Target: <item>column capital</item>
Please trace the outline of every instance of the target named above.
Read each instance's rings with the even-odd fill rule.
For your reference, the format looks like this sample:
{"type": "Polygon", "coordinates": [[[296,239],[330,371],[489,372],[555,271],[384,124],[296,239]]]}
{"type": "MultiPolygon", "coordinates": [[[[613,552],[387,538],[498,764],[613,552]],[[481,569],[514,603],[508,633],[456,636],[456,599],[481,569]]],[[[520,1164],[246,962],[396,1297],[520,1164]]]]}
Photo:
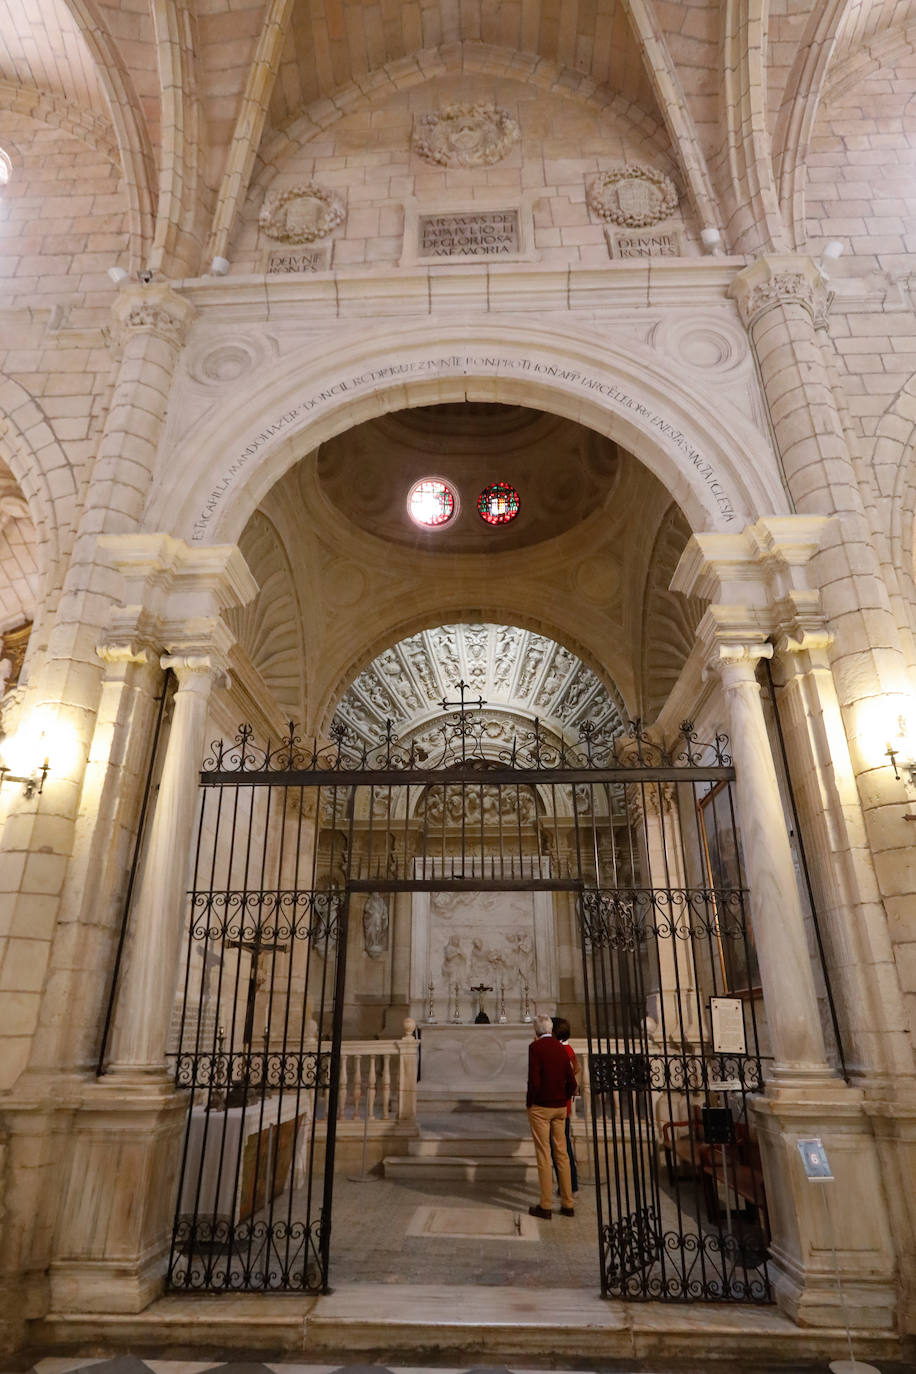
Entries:
{"type": "Polygon", "coordinates": [[[776,654],[780,659],[805,654],[821,660],[834,641],[834,635],[827,627],[825,619],[818,606],[810,606],[788,599],[776,608],[778,617],[773,636],[776,654]]]}
{"type": "Polygon", "coordinates": [[[761,257],[734,278],[729,292],[735,300],[745,326],[749,329],[769,309],[791,303],[802,305],[810,314],[813,322],[826,313],[828,302],[828,290],[826,278],[819,267],[810,256],[798,254],[780,254],[761,257]]]}
{"type": "Polygon", "coordinates": [[[95,654],[107,666],[133,664],[146,664],[155,660],[156,654],[152,639],[138,637],[134,638],[107,637],[95,647],[95,654]]]}
{"type": "Polygon", "coordinates": [[[743,680],[756,681],[756,666],[761,659],[770,659],[773,654],[773,645],[762,636],[751,635],[733,638],[728,632],[718,629],[707,639],[706,672],[719,675],[724,689],[743,680]]]}
{"type": "Polygon", "coordinates": [[[171,287],[165,284],[152,283],[147,285],[139,284],[122,287],[116,296],[113,307],[113,332],[116,342],[123,346],[132,335],[155,333],[179,349],[183,345],[187,329],[195,313],[193,305],[171,287]]]}
{"type": "Polygon", "coordinates": [[[159,662],[164,670],[171,670],[177,678],[179,691],[189,690],[208,694],[213,686],[229,687],[229,678],[224,655],[214,646],[210,652],[203,645],[186,651],[168,652],[161,655],[159,662]]]}

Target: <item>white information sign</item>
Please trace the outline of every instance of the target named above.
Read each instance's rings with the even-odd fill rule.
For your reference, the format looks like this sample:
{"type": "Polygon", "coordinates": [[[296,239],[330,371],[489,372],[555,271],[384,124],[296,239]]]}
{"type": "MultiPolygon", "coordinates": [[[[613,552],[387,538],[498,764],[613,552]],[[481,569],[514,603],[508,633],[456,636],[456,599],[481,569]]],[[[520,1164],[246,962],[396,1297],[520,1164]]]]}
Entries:
{"type": "Polygon", "coordinates": [[[710,1080],[706,1085],[710,1091],[729,1092],[736,1092],[741,1090],[741,1081],[737,1078],[730,1078],[732,1079],[710,1080]]]}
{"type": "Polygon", "coordinates": [[[716,1053],[743,1055],[747,1053],[742,1000],[737,998],[711,997],[710,1002],[713,1048],[716,1053]]]}

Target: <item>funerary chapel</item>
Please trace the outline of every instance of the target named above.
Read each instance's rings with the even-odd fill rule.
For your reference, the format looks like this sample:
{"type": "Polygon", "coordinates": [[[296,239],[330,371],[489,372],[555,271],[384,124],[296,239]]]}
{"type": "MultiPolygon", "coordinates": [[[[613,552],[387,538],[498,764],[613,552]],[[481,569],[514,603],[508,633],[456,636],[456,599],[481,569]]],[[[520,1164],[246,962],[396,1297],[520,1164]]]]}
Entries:
{"type": "Polygon", "coordinates": [[[916,2],[890,0],[0,0],[0,1352],[69,1346],[357,1351],[457,1351],[566,1360],[907,1360],[916,1332],[916,2]],[[574,1208],[537,1217],[535,1153],[524,1110],[529,1045],[542,1016],[566,1019],[579,1073],[568,1124],[579,1177],[574,1208]]]}

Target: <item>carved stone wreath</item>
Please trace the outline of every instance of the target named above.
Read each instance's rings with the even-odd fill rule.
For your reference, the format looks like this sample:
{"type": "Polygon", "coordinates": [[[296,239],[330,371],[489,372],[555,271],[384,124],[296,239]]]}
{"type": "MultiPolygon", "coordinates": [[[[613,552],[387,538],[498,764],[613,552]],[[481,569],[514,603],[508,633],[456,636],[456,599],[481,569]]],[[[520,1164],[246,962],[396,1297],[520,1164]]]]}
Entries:
{"type": "Polygon", "coordinates": [[[672,214],[678,203],[677,191],[671,179],[661,172],[647,165],[629,163],[595,177],[588,189],[588,204],[592,211],[601,218],[629,228],[642,228],[656,224],[672,214]]]}
{"type": "Polygon", "coordinates": [[[268,237],[287,244],[303,244],[315,242],[328,234],[345,219],[345,208],[336,193],[310,181],[277,194],[268,193],[262,206],[259,218],[260,227],[268,237]]]}
{"type": "Polygon", "coordinates": [[[413,138],[414,150],[427,161],[448,167],[461,168],[492,165],[500,161],[520,136],[519,125],[508,111],[491,103],[451,103],[423,117],[419,122],[413,138]]]}

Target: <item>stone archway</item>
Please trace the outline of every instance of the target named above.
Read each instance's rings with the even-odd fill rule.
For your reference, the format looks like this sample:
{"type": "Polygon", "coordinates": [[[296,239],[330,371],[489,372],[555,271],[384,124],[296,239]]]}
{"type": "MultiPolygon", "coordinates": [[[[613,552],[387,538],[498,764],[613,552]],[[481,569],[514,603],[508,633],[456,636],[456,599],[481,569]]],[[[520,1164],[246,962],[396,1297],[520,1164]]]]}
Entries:
{"type": "Polygon", "coordinates": [[[697,387],[697,377],[639,342],[616,344],[597,332],[544,326],[488,325],[475,329],[439,323],[435,348],[430,348],[428,321],[388,328],[383,347],[363,329],[353,331],[319,360],[295,347],[278,364],[276,339],[260,329],[199,340],[190,363],[198,384],[191,383],[173,411],[169,471],[184,463],[198,474],[192,486],[179,494],[163,472],[146,512],[146,528],[169,528],[194,544],[233,541],[270,487],[307,452],[372,415],[436,402],[483,400],[534,407],[576,420],[624,445],[658,478],[684,510],[693,529],[738,530],[759,514],[786,511],[786,499],[770,446],[742,413],[719,397],[708,401],[697,387]]]}

